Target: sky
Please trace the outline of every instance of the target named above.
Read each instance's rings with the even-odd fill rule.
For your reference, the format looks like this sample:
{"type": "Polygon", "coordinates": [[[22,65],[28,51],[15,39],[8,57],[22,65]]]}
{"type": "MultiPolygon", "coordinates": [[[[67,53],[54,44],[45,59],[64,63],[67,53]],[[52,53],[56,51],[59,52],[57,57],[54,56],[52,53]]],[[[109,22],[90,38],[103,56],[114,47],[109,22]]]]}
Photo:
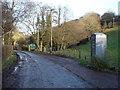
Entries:
{"type": "Polygon", "coordinates": [[[77,19],[82,16],[89,12],[95,12],[101,15],[102,15],[106,12],[108,11],[112,11],[116,13],[114,14],[118,14],[118,3],[120,0],[31,0],[34,1],[40,2],[51,5],[56,6],[60,5],[69,7],[70,9],[73,13],[74,20],[75,19],[77,19]]]}
{"type": "MultiPolygon", "coordinates": [[[[87,13],[92,12],[98,13],[98,14],[102,15],[106,12],[111,11],[115,13],[117,16],[118,14],[118,3],[120,0],[16,0],[14,1],[20,2],[25,1],[29,1],[42,2],[43,4],[47,4],[51,6],[67,6],[72,12],[73,18],[71,19],[75,20],[73,19],[78,19],[83,16],[87,13]]],[[[119,16],[120,14],[120,2],[119,4],[119,16]]],[[[6,0],[9,1],[13,1],[11,0],[6,0]]]]}

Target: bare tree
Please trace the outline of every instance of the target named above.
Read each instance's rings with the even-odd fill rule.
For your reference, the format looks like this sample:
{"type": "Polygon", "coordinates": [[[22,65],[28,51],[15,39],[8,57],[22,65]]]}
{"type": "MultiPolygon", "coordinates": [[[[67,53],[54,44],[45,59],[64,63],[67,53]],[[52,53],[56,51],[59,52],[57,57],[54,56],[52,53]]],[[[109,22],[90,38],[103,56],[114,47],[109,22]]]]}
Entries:
{"type": "Polygon", "coordinates": [[[27,12],[31,9],[26,8],[26,6],[30,3],[22,2],[17,3],[19,2],[14,2],[14,0],[11,1],[13,2],[8,2],[6,1],[2,2],[2,28],[3,32],[2,37],[4,38],[5,42],[5,44],[11,44],[11,40],[10,42],[12,35],[12,31],[15,29],[13,27],[17,25],[18,23],[23,21],[27,16],[27,12]]]}
{"type": "Polygon", "coordinates": [[[67,42],[66,38],[68,34],[69,30],[69,25],[65,23],[68,22],[70,19],[71,21],[71,15],[72,17],[71,12],[67,7],[63,7],[63,13],[62,11],[63,16],[62,14],[63,20],[64,25],[62,25],[62,37],[61,50],[66,48],[67,42]]]}

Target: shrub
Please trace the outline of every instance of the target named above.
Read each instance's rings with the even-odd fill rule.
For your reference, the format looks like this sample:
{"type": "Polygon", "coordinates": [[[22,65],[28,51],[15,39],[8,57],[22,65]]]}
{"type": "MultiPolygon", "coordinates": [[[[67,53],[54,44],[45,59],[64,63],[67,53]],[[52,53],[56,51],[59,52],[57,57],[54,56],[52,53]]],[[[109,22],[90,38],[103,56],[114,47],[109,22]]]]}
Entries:
{"type": "Polygon", "coordinates": [[[102,61],[98,56],[93,56],[91,59],[91,64],[93,69],[101,71],[102,70],[110,68],[109,67],[109,64],[106,62],[107,61],[103,59],[102,61]]]}

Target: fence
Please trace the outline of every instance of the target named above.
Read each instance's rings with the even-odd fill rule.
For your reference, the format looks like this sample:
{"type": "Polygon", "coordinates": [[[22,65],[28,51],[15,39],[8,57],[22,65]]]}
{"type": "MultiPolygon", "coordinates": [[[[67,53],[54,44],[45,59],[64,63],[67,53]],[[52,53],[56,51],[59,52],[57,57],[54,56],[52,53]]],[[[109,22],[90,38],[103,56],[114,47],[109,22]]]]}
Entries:
{"type": "Polygon", "coordinates": [[[3,46],[2,47],[2,61],[4,64],[5,60],[7,60],[7,58],[13,54],[13,46],[9,45],[5,45],[3,46]]]}
{"type": "Polygon", "coordinates": [[[78,59],[83,63],[89,63],[90,61],[90,54],[88,52],[87,54],[80,50],[72,49],[66,49],[68,50],[55,51],[54,50],[53,54],[58,55],[62,55],[68,57],[75,58],[73,59],[78,59]]]}

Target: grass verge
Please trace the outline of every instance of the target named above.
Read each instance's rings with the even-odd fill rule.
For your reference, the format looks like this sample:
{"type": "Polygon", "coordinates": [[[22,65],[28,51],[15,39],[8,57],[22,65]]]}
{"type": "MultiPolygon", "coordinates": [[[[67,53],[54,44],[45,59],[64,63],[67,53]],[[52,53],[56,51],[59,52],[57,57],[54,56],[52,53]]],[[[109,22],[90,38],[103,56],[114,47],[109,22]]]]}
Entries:
{"type": "Polygon", "coordinates": [[[11,55],[2,65],[2,70],[4,70],[8,68],[13,64],[16,59],[17,61],[17,56],[15,55],[11,55]]]}

